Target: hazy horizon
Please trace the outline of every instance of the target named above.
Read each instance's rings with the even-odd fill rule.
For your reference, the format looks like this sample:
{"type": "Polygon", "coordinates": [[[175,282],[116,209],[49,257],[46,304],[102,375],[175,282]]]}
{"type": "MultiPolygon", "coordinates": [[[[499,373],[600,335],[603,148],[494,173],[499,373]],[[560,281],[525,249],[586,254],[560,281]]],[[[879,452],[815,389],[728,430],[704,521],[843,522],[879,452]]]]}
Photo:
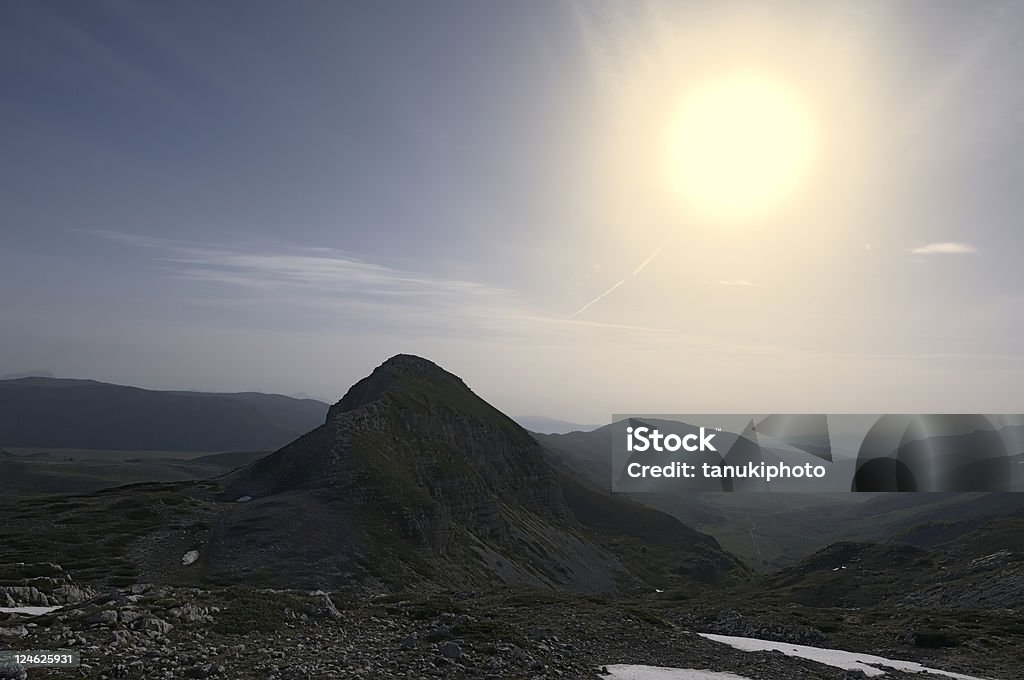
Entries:
{"type": "Polygon", "coordinates": [[[600,424],[613,413],[917,412],[1024,413],[1020,201],[1022,140],[1014,115],[1024,101],[1024,6],[998,2],[794,2],[478,3],[37,2],[0,5],[0,120],[3,126],[0,195],[1,374],[32,370],[156,389],[306,393],[333,401],[392,354],[412,353],[434,360],[504,412],[600,424]],[[728,102],[756,102],[756,119],[785,133],[741,150],[725,135],[702,147],[700,128],[728,102]]]}

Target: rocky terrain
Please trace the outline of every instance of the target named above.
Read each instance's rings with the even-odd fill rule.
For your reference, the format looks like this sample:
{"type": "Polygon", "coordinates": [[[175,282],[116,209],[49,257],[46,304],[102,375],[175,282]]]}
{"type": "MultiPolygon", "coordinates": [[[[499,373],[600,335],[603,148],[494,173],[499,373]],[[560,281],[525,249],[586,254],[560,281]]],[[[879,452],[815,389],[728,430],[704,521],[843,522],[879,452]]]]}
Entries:
{"type": "Polygon", "coordinates": [[[49,563],[30,564],[19,563],[0,565],[0,607],[45,607],[70,605],[89,599],[97,594],[93,589],[76,584],[60,565],[49,563]]]}
{"type": "MultiPolygon", "coordinates": [[[[76,671],[40,668],[0,670],[0,678],[219,678],[223,680],[353,678],[599,678],[604,664],[629,663],[728,671],[759,680],[855,680],[865,675],[773,653],[744,653],[697,636],[694,631],[754,634],[805,644],[828,642],[826,634],[808,627],[783,622],[764,627],[731,610],[720,611],[712,621],[702,621],[689,606],[649,600],[627,600],[526,590],[508,590],[389,594],[352,599],[320,592],[237,588],[206,589],[137,584],[96,594],[81,589],[81,599],[39,616],[0,615],[0,645],[9,649],[77,649],[82,665],[76,671]]],[[[959,666],[955,656],[918,653],[914,656],[949,668],[959,666]]],[[[898,680],[923,677],[888,670],[886,677],[898,680]]],[[[53,565],[22,565],[23,571],[49,570],[53,565]]],[[[906,657],[913,647],[894,648],[906,657]]]]}

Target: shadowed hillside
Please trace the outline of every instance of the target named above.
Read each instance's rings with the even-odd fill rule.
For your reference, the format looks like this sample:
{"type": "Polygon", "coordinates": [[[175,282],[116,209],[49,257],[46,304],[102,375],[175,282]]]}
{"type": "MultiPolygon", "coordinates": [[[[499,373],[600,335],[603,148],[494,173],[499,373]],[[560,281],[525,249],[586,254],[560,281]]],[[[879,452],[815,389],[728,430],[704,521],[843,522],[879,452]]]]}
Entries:
{"type": "Polygon", "coordinates": [[[30,377],[13,380],[0,380],[0,446],[115,450],[202,451],[273,450],[322,423],[328,405],[318,401],[258,393],[215,393],[155,391],[85,380],[30,377]]]}

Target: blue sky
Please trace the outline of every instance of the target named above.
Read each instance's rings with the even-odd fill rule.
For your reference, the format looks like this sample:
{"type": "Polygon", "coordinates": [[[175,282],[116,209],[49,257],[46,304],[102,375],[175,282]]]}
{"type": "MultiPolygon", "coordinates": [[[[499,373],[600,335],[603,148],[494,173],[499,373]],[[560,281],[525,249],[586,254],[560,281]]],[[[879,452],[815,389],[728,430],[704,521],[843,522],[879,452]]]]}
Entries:
{"type": "Polygon", "coordinates": [[[1018,116],[1024,102],[1024,7],[1012,3],[962,2],[598,3],[33,2],[0,4],[0,286],[4,287],[0,373],[33,368],[149,387],[306,392],[333,399],[391,353],[421,353],[464,377],[479,393],[513,414],[538,413],[593,423],[623,411],[1022,411],[1020,188],[1024,180],[1018,116]],[[667,190],[660,158],[672,107],[694,84],[735,68],[758,69],[806,94],[825,141],[814,175],[793,205],[737,230],[697,221],[667,190]]]}

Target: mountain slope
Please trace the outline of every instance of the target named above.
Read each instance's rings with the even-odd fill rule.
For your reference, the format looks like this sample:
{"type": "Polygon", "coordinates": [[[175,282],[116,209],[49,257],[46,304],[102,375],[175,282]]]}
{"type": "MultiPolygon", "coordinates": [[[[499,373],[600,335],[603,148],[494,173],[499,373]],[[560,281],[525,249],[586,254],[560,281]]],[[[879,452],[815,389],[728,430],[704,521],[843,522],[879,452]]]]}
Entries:
{"type": "MultiPolygon", "coordinates": [[[[688,526],[712,535],[728,550],[744,558],[753,566],[766,569],[777,569],[794,563],[811,553],[837,541],[883,541],[922,521],[981,518],[996,518],[1021,512],[1024,507],[1024,495],[1013,493],[835,493],[823,494],[774,492],[766,494],[698,493],[701,489],[687,488],[677,480],[649,480],[641,492],[622,494],[641,504],[669,514],[688,526]]],[[[552,463],[568,476],[608,489],[612,480],[612,442],[615,426],[609,425],[590,432],[575,432],[559,435],[533,434],[549,454],[552,463]]],[[[657,421],[662,431],[671,431],[672,423],[657,421]]]]}
{"type": "Polygon", "coordinates": [[[977,610],[1018,609],[1024,604],[1024,517],[1004,517],[996,519],[955,522],[931,522],[909,529],[894,540],[878,543],[838,542],[824,548],[791,566],[750,583],[751,590],[744,595],[750,600],[795,603],[816,607],[866,607],[889,601],[907,606],[977,610]]]}
{"type": "Polygon", "coordinates": [[[84,380],[31,377],[11,380],[0,380],[0,445],[10,447],[35,447],[122,450],[199,451],[274,450],[320,424],[328,407],[321,402],[260,393],[216,393],[156,391],[84,380]]]}
{"type": "Polygon", "coordinates": [[[226,477],[226,499],[248,496],[253,499],[236,507],[214,531],[208,567],[213,578],[254,580],[266,577],[330,586],[358,582],[459,584],[507,582],[604,592],[637,582],[638,564],[653,557],[640,551],[642,544],[672,565],[662,578],[715,578],[741,567],[708,537],[688,529],[667,516],[587,489],[559,475],[547,462],[541,446],[519,425],[474,394],[460,379],[419,356],[399,355],[390,359],[357,384],[329,412],[325,424],[273,454],[226,477]],[[664,528],[659,544],[641,535],[653,520],[664,528]],[[641,513],[640,526],[623,518],[641,513]],[[303,523],[299,532],[287,517],[303,523]]]}

